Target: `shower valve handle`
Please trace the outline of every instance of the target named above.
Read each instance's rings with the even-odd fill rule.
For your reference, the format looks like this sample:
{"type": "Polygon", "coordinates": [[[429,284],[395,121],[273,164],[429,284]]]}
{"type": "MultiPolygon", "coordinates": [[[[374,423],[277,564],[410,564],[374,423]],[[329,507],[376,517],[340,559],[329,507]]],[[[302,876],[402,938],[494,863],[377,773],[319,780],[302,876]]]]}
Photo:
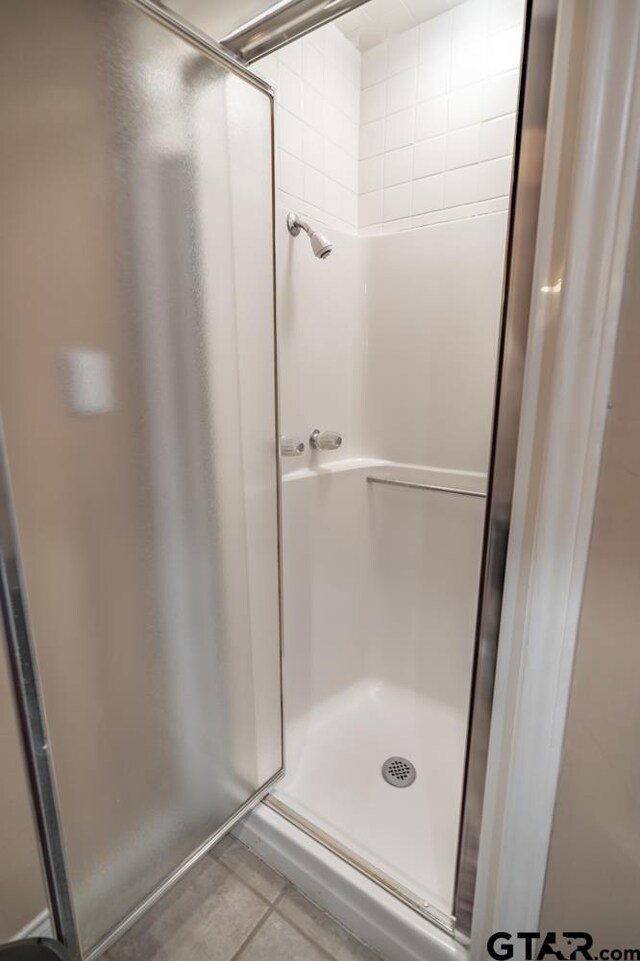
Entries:
{"type": "Polygon", "coordinates": [[[299,456],[303,454],[305,449],[305,444],[297,438],[287,435],[283,435],[280,440],[280,451],[282,456],[299,456]]]}
{"type": "Polygon", "coordinates": [[[342,445],[342,437],[340,433],[335,431],[321,431],[315,428],[310,437],[310,446],[315,450],[337,450],[342,445]]]}

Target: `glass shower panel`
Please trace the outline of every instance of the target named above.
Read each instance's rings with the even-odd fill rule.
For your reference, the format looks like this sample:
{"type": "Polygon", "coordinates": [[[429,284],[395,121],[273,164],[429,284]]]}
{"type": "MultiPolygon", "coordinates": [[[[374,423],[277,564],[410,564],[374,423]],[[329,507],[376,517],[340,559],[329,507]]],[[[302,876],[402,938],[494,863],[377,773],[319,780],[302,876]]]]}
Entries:
{"type": "Polygon", "coordinates": [[[275,362],[273,280],[272,103],[265,91],[213,61],[129,2],[108,0],[8,0],[1,9],[0,68],[5,96],[2,101],[0,287],[0,400],[31,626],[40,670],[76,911],[84,949],[96,944],[282,767],[275,362]]]}

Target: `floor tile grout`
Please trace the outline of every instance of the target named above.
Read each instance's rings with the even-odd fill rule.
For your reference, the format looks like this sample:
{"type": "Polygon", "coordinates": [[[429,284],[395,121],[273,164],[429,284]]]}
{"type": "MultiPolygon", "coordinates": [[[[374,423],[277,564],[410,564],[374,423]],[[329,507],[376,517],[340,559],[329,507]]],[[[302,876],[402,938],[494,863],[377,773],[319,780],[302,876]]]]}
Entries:
{"type": "Polygon", "coordinates": [[[269,908],[247,935],[235,952],[229,957],[228,961],[236,961],[247,946],[262,927],[273,912],[273,906],[270,906],[269,908]]]}
{"type": "MultiPolygon", "coordinates": [[[[288,924],[309,943],[319,950],[324,956],[332,961],[337,961],[336,957],[331,952],[318,942],[306,931],[276,908],[289,890],[298,890],[282,875],[274,871],[277,876],[282,878],[284,885],[275,900],[271,902],[255,889],[231,867],[217,857],[219,863],[237,877],[243,884],[263,901],[268,904],[270,909],[259,921],[249,934],[241,946],[229,961],[235,961],[238,955],[258,931],[273,911],[284,921],[288,924]]],[[[326,914],[324,910],[314,905],[322,915],[336,924],[351,938],[371,953],[374,957],[378,957],[370,949],[356,938],[340,923],[326,914]]],[[[235,838],[234,841],[243,846],[250,856],[273,871],[273,869],[259,858],[248,848],[235,838]]],[[[304,892],[299,892],[305,897],[304,892]]]]}
{"type": "MultiPolygon", "coordinates": [[[[275,910],[277,902],[273,905],[274,912],[285,921],[307,940],[320,950],[324,955],[334,961],[339,961],[331,952],[317,941],[307,932],[289,917],[283,914],[279,910],[275,910]]],[[[334,918],[326,913],[323,909],[319,908],[314,903],[314,907],[321,912],[322,916],[335,924],[344,931],[347,935],[361,947],[368,951],[376,961],[382,961],[370,948],[353,935],[339,922],[334,918]]],[[[307,900],[306,895],[298,889],[295,889],[307,900]]],[[[313,904],[310,900],[309,903],[313,904]]]]}
{"type": "MultiPolygon", "coordinates": [[[[290,886],[290,882],[282,875],[277,872],[251,852],[247,847],[243,845],[248,853],[253,858],[266,867],[284,882],[281,890],[274,901],[270,901],[264,894],[255,888],[235,869],[221,860],[219,856],[213,854],[214,849],[210,852],[218,863],[235,877],[256,896],[267,904],[272,908],[280,899],[285,890],[290,886]]],[[[243,843],[237,841],[238,845],[243,843]]]]}
{"type": "Polygon", "coordinates": [[[326,957],[330,959],[330,961],[337,961],[336,957],[314,939],[293,921],[278,911],[275,912],[281,918],[316,948],[326,957]]]}

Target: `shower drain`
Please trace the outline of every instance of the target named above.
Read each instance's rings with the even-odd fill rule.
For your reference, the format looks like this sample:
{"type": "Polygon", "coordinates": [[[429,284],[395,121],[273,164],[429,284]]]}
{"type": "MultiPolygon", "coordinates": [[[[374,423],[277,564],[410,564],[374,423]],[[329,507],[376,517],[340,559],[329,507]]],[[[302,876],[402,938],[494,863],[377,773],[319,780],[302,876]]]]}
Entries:
{"type": "Polygon", "coordinates": [[[399,756],[392,756],[385,761],[382,766],[382,775],[386,782],[395,787],[406,788],[413,784],[417,775],[415,766],[407,759],[399,756]]]}

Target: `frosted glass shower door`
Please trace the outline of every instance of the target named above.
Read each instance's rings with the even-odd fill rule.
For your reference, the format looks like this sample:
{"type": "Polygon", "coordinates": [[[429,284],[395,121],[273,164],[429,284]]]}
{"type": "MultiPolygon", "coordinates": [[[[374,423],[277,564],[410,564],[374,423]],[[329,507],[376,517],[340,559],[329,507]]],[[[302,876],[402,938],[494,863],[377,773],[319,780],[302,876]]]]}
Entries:
{"type": "Polygon", "coordinates": [[[171,29],[132,0],[6,0],[0,12],[1,127],[0,164],[0,404],[29,621],[40,674],[75,911],[83,950],[87,954],[269,783],[282,768],[277,456],[273,259],[272,104],[270,93],[178,29],[171,29]]]}

